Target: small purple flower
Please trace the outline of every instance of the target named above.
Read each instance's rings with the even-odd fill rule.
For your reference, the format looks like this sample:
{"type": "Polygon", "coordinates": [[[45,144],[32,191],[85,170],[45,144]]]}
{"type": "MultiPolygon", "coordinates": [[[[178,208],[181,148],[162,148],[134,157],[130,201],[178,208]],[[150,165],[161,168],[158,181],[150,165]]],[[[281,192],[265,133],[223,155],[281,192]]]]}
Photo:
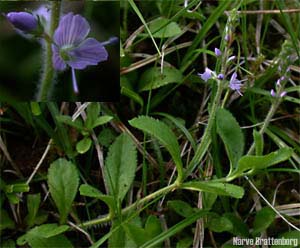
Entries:
{"type": "Polygon", "coordinates": [[[53,55],[52,59],[53,65],[55,69],[61,71],[66,69],[67,65],[71,67],[72,71],[73,85],[74,90],[77,94],[78,90],[76,81],[74,69],[78,69],[81,70],[85,68],[90,65],[97,65],[99,62],[108,60],[108,54],[103,44],[99,42],[93,38],[86,38],[90,31],[90,27],[86,19],[79,15],[74,15],[72,12],[62,17],[59,24],[58,28],[55,30],[53,38],[54,43],[52,46],[53,55]]]}
{"type": "Polygon", "coordinates": [[[216,48],[213,50],[215,51],[215,55],[218,57],[222,55],[222,51],[221,53],[220,49],[216,48]]]}
{"type": "Polygon", "coordinates": [[[240,91],[242,85],[240,80],[237,79],[237,74],[238,73],[234,72],[231,77],[229,84],[229,86],[232,90],[236,90],[242,97],[242,93],[240,91]]]}
{"type": "Polygon", "coordinates": [[[226,34],[224,38],[225,41],[228,42],[230,38],[229,34],[226,34]]]}
{"type": "Polygon", "coordinates": [[[204,80],[206,83],[212,76],[212,71],[208,68],[206,66],[205,71],[205,72],[201,74],[199,73],[198,72],[198,76],[200,76],[202,80],[204,80]]]}
{"type": "Polygon", "coordinates": [[[278,86],[278,88],[281,84],[281,80],[279,78],[276,82],[276,86],[278,86]]]}
{"type": "Polygon", "coordinates": [[[285,91],[283,91],[280,95],[281,99],[282,98],[288,93],[285,91]]]}
{"type": "Polygon", "coordinates": [[[222,73],[217,76],[217,77],[219,80],[223,80],[224,78],[224,73],[223,75],[222,73]]]}
{"type": "Polygon", "coordinates": [[[271,89],[270,94],[272,97],[276,97],[276,93],[275,93],[274,89],[271,89]]]}
{"type": "Polygon", "coordinates": [[[13,26],[18,29],[25,32],[30,32],[35,30],[38,26],[38,22],[36,18],[32,14],[25,12],[9,12],[6,16],[9,22],[12,23],[13,26]]]}
{"type": "Polygon", "coordinates": [[[227,61],[227,63],[235,59],[237,57],[233,55],[234,56],[229,57],[227,61]]]}

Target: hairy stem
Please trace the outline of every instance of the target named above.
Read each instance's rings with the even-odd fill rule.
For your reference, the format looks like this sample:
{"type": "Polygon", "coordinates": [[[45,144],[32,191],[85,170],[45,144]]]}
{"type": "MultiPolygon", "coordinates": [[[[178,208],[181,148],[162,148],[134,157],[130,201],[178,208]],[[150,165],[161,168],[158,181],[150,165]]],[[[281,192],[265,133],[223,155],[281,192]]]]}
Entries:
{"type": "MultiPolygon", "coordinates": [[[[137,208],[143,205],[151,200],[161,196],[162,195],[166,194],[176,189],[179,186],[175,183],[158,190],[158,191],[152,193],[141,199],[136,201],[136,202],[127,207],[122,210],[122,214],[125,214],[136,208],[137,208]]],[[[79,225],[81,227],[86,227],[94,225],[100,224],[111,221],[113,215],[111,214],[107,214],[109,215],[106,215],[101,218],[95,219],[88,221],[85,222],[79,225]]]]}
{"type": "MultiPolygon", "coordinates": [[[[45,50],[44,65],[44,69],[43,73],[39,90],[36,99],[38,101],[44,102],[48,100],[50,90],[51,91],[52,86],[55,73],[54,69],[52,65],[52,50],[51,46],[52,44],[50,40],[46,38],[45,43],[45,50]]],[[[60,13],[60,1],[52,1],[51,4],[51,15],[50,28],[49,37],[52,37],[56,28],[58,25],[60,13]]]]}

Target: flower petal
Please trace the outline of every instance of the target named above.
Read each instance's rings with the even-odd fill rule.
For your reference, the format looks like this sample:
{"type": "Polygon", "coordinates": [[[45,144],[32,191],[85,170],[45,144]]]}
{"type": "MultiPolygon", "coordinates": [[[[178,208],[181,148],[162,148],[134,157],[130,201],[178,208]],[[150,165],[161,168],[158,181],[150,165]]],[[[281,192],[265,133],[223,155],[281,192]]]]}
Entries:
{"type": "Polygon", "coordinates": [[[14,25],[14,27],[26,32],[32,31],[37,28],[38,24],[36,17],[35,18],[32,14],[25,12],[11,12],[6,15],[6,16],[9,21],[14,25]]]}
{"type": "Polygon", "coordinates": [[[58,27],[55,31],[54,36],[54,42],[59,46],[69,45],[73,45],[75,46],[81,43],[87,36],[90,31],[90,27],[86,19],[79,15],[75,15],[72,13],[70,13],[64,16],[63,16],[60,22],[58,27]]]}
{"type": "Polygon", "coordinates": [[[66,68],[66,64],[62,59],[59,54],[59,49],[54,45],[52,45],[52,53],[53,51],[52,60],[53,66],[56,70],[60,70],[61,71],[65,69],[66,68]]]}
{"type": "Polygon", "coordinates": [[[72,58],[71,61],[67,61],[67,64],[73,68],[78,69],[84,69],[89,65],[96,65],[100,62],[102,61],[106,61],[108,57],[108,54],[106,50],[103,45],[95,39],[93,38],[88,38],[81,44],[76,48],[68,52],[70,57],[72,58]]]}

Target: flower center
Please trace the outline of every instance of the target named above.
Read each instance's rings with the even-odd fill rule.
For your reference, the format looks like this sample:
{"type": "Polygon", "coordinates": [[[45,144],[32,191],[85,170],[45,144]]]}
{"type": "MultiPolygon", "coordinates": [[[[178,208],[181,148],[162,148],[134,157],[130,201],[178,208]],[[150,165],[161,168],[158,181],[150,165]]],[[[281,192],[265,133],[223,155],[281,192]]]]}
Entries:
{"type": "Polygon", "coordinates": [[[72,60],[71,55],[70,57],[69,51],[71,51],[74,47],[71,45],[66,45],[60,48],[60,56],[64,61],[68,61],[72,60]]]}

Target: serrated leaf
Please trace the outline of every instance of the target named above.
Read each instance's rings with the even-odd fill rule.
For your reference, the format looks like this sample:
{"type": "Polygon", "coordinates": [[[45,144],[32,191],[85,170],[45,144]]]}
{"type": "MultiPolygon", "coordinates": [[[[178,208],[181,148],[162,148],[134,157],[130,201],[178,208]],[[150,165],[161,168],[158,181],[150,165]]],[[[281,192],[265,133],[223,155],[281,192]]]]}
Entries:
{"type": "Polygon", "coordinates": [[[161,73],[161,68],[159,67],[151,67],[142,74],[140,81],[139,87],[139,91],[144,91],[158,88],[166,85],[172,83],[181,83],[183,79],[183,76],[181,72],[177,69],[173,67],[164,67],[163,69],[163,73],[161,73]]]}
{"type": "Polygon", "coordinates": [[[92,144],[92,140],[88,137],[84,137],[83,139],[79,141],[76,145],[76,149],[78,153],[83,154],[87,152],[90,148],[92,144]]]}
{"type": "Polygon", "coordinates": [[[77,170],[74,164],[64,159],[60,158],[52,163],[48,171],[48,180],[49,190],[52,197],[58,209],[60,216],[60,223],[64,223],[66,220],[77,192],[79,182],[79,178],[77,170]]]}
{"type": "Polygon", "coordinates": [[[99,126],[107,123],[113,119],[113,117],[111,116],[101,116],[97,118],[94,122],[92,126],[92,128],[95,128],[99,126]]]}
{"type": "Polygon", "coordinates": [[[176,22],[171,22],[168,19],[159,17],[159,18],[156,19],[149,24],[149,28],[154,38],[164,38],[173,37],[178,35],[182,32],[180,27],[179,26],[176,22]]]}
{"type": "Polygon", "coordinates": [[[236,170],[233,174],[235,175],[239,175],[246,172],[250,170],[254,171],[255,170],[260,170],[279,163],[284,161],[290,158],[292,154],[293,150],[290,148],[281,148],[281,149],[263,156],[258,156],[248,155],[244,156],[239,160],[237,169],[236,170]]]}
{"type": "Polygon", "coordinates": [[[80,193],[80,195],[86,196],[99,199],[106,203],[112,211],[115,207],[114,206],[114,198],[111,196],[105,195],[97,189],[87,184],[82,184],[79,189],[80,193]]]}
{"type": "Polygon", "coordinates": [[[216,182],[210,181],[190,181],[192,182],[183,183],[180,188],[186,189],[205,192],[214,193],[218,195],[230,196],[231,197],[238,198],[242,198],[244,194],[244,189],[241,187],[233,184],[216,182]]]}
{"type": "Polygon", "coordinates": [[[188,217],[189,216],[195,212],[191,206],[187,203],[183,201],[179,200],[171,200],[173,201],[168,201],[167,206],[172,209],[178,214],[184,217],[188,217]]]}
{"type": "Polygon", "coordinates": [[[179,145],[177,141],[176,137],[169,127],[167,125],[160,121],[150,117],[146,116],[140,116],[137,118],[135,118],[129,121],[129,124],[134,127],[139,129],[149,134],[154,136],[157,139],[164,145],[171,155],[173,159],[177,169],[178,175],[182,176],[183,171],[179,145]]]}
{"type": "Polygon", "coordinates": [[[26,222],[29,227],[33,226],[34,224],[35,219],[38,212],[39,207],[40,203],[40,195],[39,193],[37,194],[31,194],[27,195],[27,206],[28,214],[25,219],[26,222]]]}
{"type": "Polygon", "coordinates": [[[110,195],[114,196],[117,201],[122,201],[129,189],[134,179],[137,163],[137,156],[136,149],[135,145],[132,140],[127,134],[124,133],[120,135],[110,147],[106,161],[104,172],[105,181],[108,187],[110,195]]]}
{"type": "Polygon", "coordinates": [[[227,154],[231,164],[231,169],[236,168],[237,164],[239,160],[243,154],[244,146],[244,138],[240,127],[238,123],[231,113],[227,110],[222,108],[219,108],[216,113],[216,118],[217,132],[220,136],[222,139],[226,149],[227,154]]]}
{"type": "Polygon", "coordinates": [[[272,223],[275,220],[276,214],[272,209],[268,207],[264,207],[256,213],[255,220],[254,218],[253,230],[252,232],[254,236],[255,236],[266,230],[272,223]]]}

